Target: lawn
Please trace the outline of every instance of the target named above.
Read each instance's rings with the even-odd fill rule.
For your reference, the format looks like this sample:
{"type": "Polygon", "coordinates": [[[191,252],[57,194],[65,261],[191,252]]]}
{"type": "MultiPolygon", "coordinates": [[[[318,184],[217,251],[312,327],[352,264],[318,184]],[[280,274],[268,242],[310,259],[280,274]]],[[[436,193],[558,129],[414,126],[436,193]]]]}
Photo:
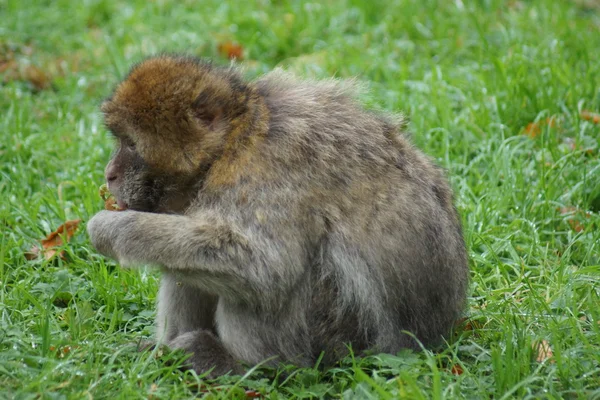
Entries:
{"type": "Polygon", "coordinates": [[[70,0],[42,1],[0,0],[0,398],[34,399],[223,397],[318,398],[573,398],[600,399],[600,2],[593,0],[477,0],[336,0],[319,2],[267,1],[162,1],[70,0]],[[151,269],[125,270],[94,252],[85,233],[85,222],[104,206],[97,192],[113,145],[99,115],[99,104],[132,63],[159,51],[186,52],[228,64],[227,52],[237,52],[240,44],[247,77],[254,77],[280,66],[306,77],[356,77],[370,88],[364,101],[369,107],[401,112],[409,117],[413,141],[449,172],[470,255],[471,283],[465,316],[441,350],[348,358],[332,369],[308,368],[257,369],[243,377],[224,377],[214,381],[178,369],[182,354],[137,353],[136,342],[151,335],[159,275],[151,269]],[[64,221],[82,219],[77,231],[52,259],[27,254],[64,221]]]}

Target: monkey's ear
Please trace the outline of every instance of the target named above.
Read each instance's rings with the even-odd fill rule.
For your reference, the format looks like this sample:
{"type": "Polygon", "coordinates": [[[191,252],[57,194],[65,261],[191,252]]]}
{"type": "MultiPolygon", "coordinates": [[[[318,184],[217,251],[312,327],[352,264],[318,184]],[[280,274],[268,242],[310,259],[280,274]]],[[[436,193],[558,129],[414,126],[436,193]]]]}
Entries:
{"type": "Polygon", "coordinates": [[[224,117],[225,102],[209,90],[204,90],[197,97],[192,104],[192,113],[201,123],[209,127],[209,128],[215,125],[218,121],[224,117]]]}
{"type": "Polygon", "coordinates": [[[210,128],[215,127],[220,121],[229,121],[241,115],[246,109],[244,101],[234,94],[230,87],[225,90],[220,90],[212,88],[205,88],[192,103],[192,113],[200,122],[210,128]]]}

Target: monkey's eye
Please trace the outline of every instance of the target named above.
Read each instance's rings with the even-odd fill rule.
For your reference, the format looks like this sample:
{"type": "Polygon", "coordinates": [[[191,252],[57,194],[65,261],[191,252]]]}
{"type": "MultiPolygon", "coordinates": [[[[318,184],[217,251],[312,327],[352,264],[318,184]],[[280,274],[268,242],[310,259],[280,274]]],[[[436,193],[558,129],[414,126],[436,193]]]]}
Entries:
{"type": "Polygon", "coordinates": [[[133,141],[129,139],[126,139],[122,141],[122,146],[125,148],[129,150],[134,151],[136,150],[136,145],[133,141]]]}

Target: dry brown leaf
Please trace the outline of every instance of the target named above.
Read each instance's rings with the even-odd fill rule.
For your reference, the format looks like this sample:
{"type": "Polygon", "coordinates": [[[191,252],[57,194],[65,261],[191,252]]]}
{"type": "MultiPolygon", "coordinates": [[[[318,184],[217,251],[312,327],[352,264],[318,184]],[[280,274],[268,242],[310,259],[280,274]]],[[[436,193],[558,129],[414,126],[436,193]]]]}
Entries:
{"type": "Polygon", "coordinates": [[[524,129],[524,133],[532,138],[539,136],[542,131],[543,127],[547,126],[554,129],[557,125],[557,121],[556,117],[552,116],[540,121],[536,122],[529,123],[524,129]]]}
{"type": "Polygon", "coordinates": [[[582,110],[580,114],[581,118],[585,120],[589,121],[595,124],[600,124],[600,113],[595,113],[588,110],[582,110]]]}
{"type": "Polygon", "coordinates": [[[14,60],[8,60],[8,61],[0,63],[0,71],[4,76],[4,82],[15,81],[24,81],[28,82],[37,90],[43,90],[51,87],[51,76],[41,69],[33,65],[20,65],[14,60]]]}
{"type": "Polygon", "coordinates": [[[538,124],[539,123],[530,123],[524,128],[524,133],[533,138],[536,137],[540,134],[541,130],[538,124]]]}
{"type": "Polygon", "coordinates": [[[69,354],[70,354],[71,350],[72,350],[71,346],[67,345],[62,347],[56,352],[56,357],[59,358],[63,358],[69,354]]]}
{"type": "Polygon", "coordinates": [[[539,342],[533,344],[533,348],[536,353],[536,361],[541,363],[551,358],[550,362],[554,364],[555,360],[551,359],[553,356],[553,352],[551,347],[548,341],[544,339],[539,342]]]}
{"type": "Polygon", "coordinates": [[[26,65],[22,70],[20,78],[29,82],[33,85],[35,89],[40,90],[49,89],[51,86],[51,77],[46,72],[39,68],[33,65],[26,65]]]}
{"type": "Polygon", "coordinates": [[[51,75],[46,70],[31,63],[30,58],[34,51],[33,47],[29,45],[0,43],[0,73],[4,82],[15,81],[22,81],[29,82],[35,90],[43,90],[51,87],[51,75]]]}
{"type": "Polygon", "coordinates": [[[227,59],[232,59],[243,60],[243,53],[244,51],[242,46],[234,42],[229,41],[227,42],[223,42],[218,45],[218,52],[223,56],[229,58],[227,59]]]}
{"type": "Polygon", "coordinates": [[[12,71],[18,68],[18,63],[14,60],[4,60],[0,62],[0,73],[4,73],[8,71],[12,71]]]}
{"type": "Polygon", "coordinates": [[[570,216],[566,220],[570,226],[574,231],[578,233],[584,230],[585,226],[578,218],[578,216],[585,216],[585,218],[590,218],[590,214],[579,209],[579,208],[572,206],[565,207],[559,208],[560,214],[563,215],[570,216]]]}
{"type": "Polygon", "coordinates": [[[478,330],[483,328],[483,323],[480,321],[466,317],[462,317],[464,318],[461,318],[455,322],[455,326],[458,330],[467,331],[473,331],[478,330]]]}
{"type": "Polygon", "coordinates": [[[59,226],[55,231],[50,233],[46,238],[41,240],[41,247],[36,245],[32,247],[30,251],[25,253],[25,258],[29,260],[37,258],[41,253],[47,261],[57,255],[62,258],[64,257],[64,251],[56,249],[70,240],[75,233],[81,220],[77,220],[70,220],[59,226]]]}
{"type": "Polygon", "coordinates": [[[464,372],[463,368],[458,364],[453,364],[450,370],[451,373],[455,375],[462,375],[464,372]]]}
{"type": "Polygon", "coordinates": [[[578,233],[584,230],[585,227],[579,221],[572,219],[568,220],[568,222],[571,227],[571,229],[578,233]]]}

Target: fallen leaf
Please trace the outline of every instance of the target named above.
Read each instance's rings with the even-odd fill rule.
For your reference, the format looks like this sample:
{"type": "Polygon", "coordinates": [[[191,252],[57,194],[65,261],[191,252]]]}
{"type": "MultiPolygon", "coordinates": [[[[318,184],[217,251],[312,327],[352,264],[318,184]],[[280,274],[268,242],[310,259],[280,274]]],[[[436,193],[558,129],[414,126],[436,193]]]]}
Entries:
{"type": "Polygon", "coordinates": [[[17,62],[14,60],[3,60],[0,64],[0,73],[4,73],[8,71],[14,70],[19,67],[18,66],[17,62]]]}
{"type": "Polygon", "coordinates": [[[16,81],[22,81],[29,82],[35,90],[43,90],[51,87],[51,79],[50,75],[34,65],[21,65],[14,60],[8,60],[8,61],[0,63],[0,73],[4,74],[3,82],[16,81]]]}
{"type": "Polygon", "coordinates": [[[64,251],[56,249],[70,240],[75,233],[81,220],[77,220],[70,220],[59,226],[55,231],[50,233],[46,238],[41,240],[41,247],[34,245],[29,252],[24,253],[27,260],[37,258],[41,253],[47,261],[57,255],[62,258],[64,257],[64,251]]]}
{"type": "Polygon", "coordinates": [[[533,138],[536,137],[540,134],[541,130],[538,123],[530,123],[525,127],[524,131],[524,133],[533,138]]]}
{"type": "Polygon", "coordinates": [[[537,137],[541,133],[543,128],[547,126],[551,128],[555,128],[558,123],[556,116],[552,116],[542,120],[535,122],[530,123],[525,127],[523,132],[527,135],[533,138],[537,137]]]}
{"type": "Polygon", "coordinates": [[[586,110],[582,110],[580,114],[581,118],[585,120],[589,121],[595,124],[600,124],[600,113],[596,113],[586,110]]]}
{"type": "Polygon", "coordinates": [[[57,349],[56,356],[58,358],[63,358],[68,355],[71,351],[72,350],[71,346],[67,345],[65,346],[64,346],[58,350],[57,349]]]}
{"type": "Polygon", "coordinates": [[[564,216],[567,216],[566,221],[570,225],[571,229],[578,233],[584,230],[585,226],[580,220],[581,215],[586,217],[584,218],[590,218],[590,213],[583,211],[576,207],[570,206],[559,208],[560,214],[564,216]]]}
{"type": "MultiPolygon", "coordinates": [[[[533,348],[536,353],[536,361],[541,363],[553,357],[553,352],[551,347],[548,341],[544,339],[539,342],[533,344],[533,348]]],[[[553,363],[555,362],[553,359],[549,361],[553,363]]]]}
{"type": "Polygon", "coordinates": [[[229,42],[223,42],[218,45],[218,50],[221,55],[229,59],[233,59],[242,60],[243,58],[243,47],[235,42],[227,41],[229,42]]]}
{"type": "Polygon", "coordinates": [[[21,80],[25,80],[31,83],[36,90],[42,90],[47,89],[51,87],[51,79],[49,75],[41,69],[33,65],[28,65],[23,68],[20,76],[21,80]]]}
{"type": "Polygon", "coordinates": [[[453,364],[450,370],[451,373],[455,375],[462,375],[464,372],[463,368],[458,364],[453,364]]]}
{"type": "Polygon", "coordinates": [[[461,318],[455,322],[455,328],[457,328],[457,330],[468,331],[473,331],[477,330],[482,329],[484,324],[480,321],[470,318],[466,317],[462,317],[464,318],[461,318]]]}
{"type": "Polygon", "coordinates": [[[562,215],[575,214],[578,210],[578,208],[573,206],[565,206],[567,207],[562,207],[558,208],[558,209],[561,214],[562,215]]]}
{"type": "Polygon", "coordinates": [[[58,348],[56,348],[53,346],[49,347],[51,351],[55,351],[55,356],[60,359],[64,358],[70,354],[73,350],[77,350],[81,347],[77,345],[73,346],[69,345],[65,345],[58,348]]]}
{"type": "Polygon", "coordinates": [[[573,219],[569,219],[568,222],[571,227],[574,231],[578,233],[584,230],[584,225],[583,225],[578,221],[573,219]]]}
{"type": "Polygon", "coordinates": [[[33,49],[31,46],[23,45],[0,43],[0,72],[3,82],[16,81],[20,81],[29,82],[36,91],[47,89],[51,87],[51,75],[43,69],[35,65],[31,62],[30,57],[33,53],[33,49]]]}

